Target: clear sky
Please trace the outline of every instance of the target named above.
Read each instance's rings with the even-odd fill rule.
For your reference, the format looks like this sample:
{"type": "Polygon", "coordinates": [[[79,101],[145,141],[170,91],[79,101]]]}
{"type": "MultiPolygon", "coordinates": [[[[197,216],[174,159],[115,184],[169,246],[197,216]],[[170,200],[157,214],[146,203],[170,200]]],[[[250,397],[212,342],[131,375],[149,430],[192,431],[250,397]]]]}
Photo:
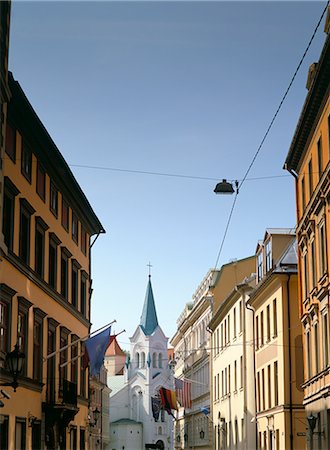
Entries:
{"type": "MultiPolygon", "coordinates": [[[[127,330],[119,339],[124,349],[139,322],[147,284],[149,260],[152,265],[152,281],[159,323],[167,336],[172,337],[176,328],[176,320],[210,268],[214,267],[233,198],[214,195],[213,190],[218,179],[242,179],[279,104],[325,6],[325,2],[136,2],[14,2],[11,19],[10,68],[68,163],[107,232],[99,237],[93,248],[93,276],[92,319],[94,329],[116,319],[115,331],[127,330]],[[191,178],[136,173],[111,170],[115,169],[185,175],[191,178]]],[[[318,60],[325,37],[322,23],[285,103],[239,195],[220,259],[219,265],[254,254],[258,240],[263,238],[266,227],[295,227],[294,181],[282,168],[307,91],[305,85],[309,64],[318,60]]]]}

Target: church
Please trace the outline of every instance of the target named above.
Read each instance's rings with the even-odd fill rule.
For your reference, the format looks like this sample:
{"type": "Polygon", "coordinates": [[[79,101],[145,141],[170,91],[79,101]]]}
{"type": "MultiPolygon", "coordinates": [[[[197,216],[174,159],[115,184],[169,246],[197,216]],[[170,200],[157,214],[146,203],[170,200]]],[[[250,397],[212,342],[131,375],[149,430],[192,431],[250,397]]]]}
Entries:
{"type": "MultiPolygon", "coordinates": [[[[158,393],[160,388],[174,389],[173,371],[168,358],[168,340],[158,323],[150,274],[140,322],[130,340],[130,355],[126,359],[123,370],[110,373],[108,377],[108,385],[112,391],[110,399],[110,446],[112,450],[173,449],[173,418],[161,409],[157,422],[153,416],[151,399],[160,397],[158,393]]],[[[112,356],[109,354],[105,356],[105,366],[110,358],[116,358],[115,353],[121,358],[123,353],[117,342],[112,348],[112,356]]]]}

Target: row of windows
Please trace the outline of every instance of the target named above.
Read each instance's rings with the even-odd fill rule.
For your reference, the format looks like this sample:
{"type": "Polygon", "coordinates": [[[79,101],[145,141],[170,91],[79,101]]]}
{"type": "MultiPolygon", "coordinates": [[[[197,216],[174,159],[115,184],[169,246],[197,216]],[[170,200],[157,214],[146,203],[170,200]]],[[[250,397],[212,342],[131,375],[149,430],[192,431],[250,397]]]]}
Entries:
{"type": "Polygon", "coordinates": [[[240,355],[239,366],[240,366],[238,370],[238,362],[236,359],[233,364],[228,366],[221,371],[221,386],[220,385],[220,374],[214,375],[214,399],[217,400],[222,399],[226,396],[231,394],[233,388],[233,393],[237,392],[239,387],[241,390],[244,386],[244,374],[243,357],[240,355]],[[233,368],[233,374],[231,373],[233,368]],[[240,383],[238,387],[238,385],[238,381],[240,383]],[[220,387],[222,388],[220,392],[220,387]],[[233,376],[233,381],[232,378],[232,374],[233,376]],[[239,369],[239,376],[238,374],[239,369]]]}
{"type": "MultiPolygon", "coordinates": [[[[136,352],[135,356],[136,368],[146,368],[146,365],[150,366],[150,362],[146,361],[146,356],[145,352],[136,352]]],[[[162,353],[158,353],[154,352],[152,355],[152,367],[155,368],[162,368],[163,366],[163,357],[162,353]]]]}
{"type": "MultiPolygon", "coordinates": [[[[50,231],[47,225],[40,216],[35,216],[32,221],[35,211],[25,198],[19,198],[19,242],[18,255],[24,263],[34,269],[37,276],[41,279],[47,282],[49,286],[59,293],[85,316],[88,314],[86,302],[87,300],[87,285],[88,275],[81,267],[66,247],[60,246],[61,242],[55,234],[50,231]],[[31,241],[32,231],[34,231],[34,243],[31,241]],[[34,265],[30,263],[34,260],[34,265]]],[[[14,251],[15,210],[17,203],[16,198],[18,191],[11,181],[6,177],[5,182],[3,217],[3,230],[5,243],[10,251],[14,251]]]]}
{"type": "Polygon", "coordinates": [[[276,297],[272,303],[267,305],[265,309],[258,314],[255,319],[255,341],[256,349],[258,349],[266,343],[270,342],[271,338],[276,338],[278,333],[277,318],[277,302],[276,297]]]}
{"type": "Polygon", "coordinates": [[[194,369],[193,372],[192,377],[194,381],[191,386],[192,390],[192,398],[193,400],[209,392],[209,363],[208,363],[201,365],[194,369]]]}
{"type": "MultiPolygon", "coordinates": [[[[306,183],[308,186],[309,201],[312,196],[315,188],[315,187],[322,176],[325,165],[323,146],[322,135],[318,139],[316,146],[316,154],[313,159],[313,153],[308,163],[308,172],[302,177],[301,182],[301,198],[302,210],[304,211],[306,207],[308,199],[307,201],[306,183]],[[316,182],[314,181],[316,177],[316,182]]],[[[330,114],[328,117],[328,140],[329,154],[330,152],[330,114]]],[[[326,157],[326,161],[328,161],[330,157],[326,157]]]]}
{"type": "Polygon", "coordinates": [[[245,433],[245,429],[244,418],[241,419],[241,439],[239,436],[239,423],[236,417],[232,426],[232,421],[227,422],[223,420],[219,419],[220,421],[216,428],[215,444],[216,450],[221,450],[225,448],[232,449],[238,449],[241,441],[241,444],[244,440],[245,433]]]}
{"type": "Polygon", "coordinates": [[[278,363],[279,362],[275,361],[272,366],[270,363],[267,367],[263,368],[257,372],[257,411],[263,411],[271,408],[278,405],[279,400],[278,381],[278,363]]]}
{"type": "Polygon", "coordinates": [[[327,271],[327,242],[325,221],[322,220],[312,234],[309,243],[302,248],[302,272],[303,278],[302,290],[303,300],[307,299],[311,292],[317,285],[318,280],[322,278],[327,271]],[[318,245],[318,252],[315,250],[318,245]],[[318,253],[318,259],[316,256],[318,253]]]}
{"type": "Polygon", "coordinates": [[[313,376],[317,374],[323,369],[327,368],[330,364],[329,334],[329,316],[328,312],[321,314],[321,319],[320,323],[316,321],[306,332],[306,374],[307,380],[313,376]],[[320,342],[320,336],[322,336],[322,342],[320,342]],[[320,353],[320,345],[322,345],[322,349],[320,353]],[[322,328],[320,331],[320,325],[322,328]]]}
{"type": "Polygon", "coordinates": [[[230,344],[231,340],[237,338],[237,334],[242,332],[243,313],[242,309],[243,305],[241,300],[238,306],[233,308],[232,313],[229,313],[225,319],[221,322],[220,331],[218,327],[213,335],[213,341],[214,355],[218,355],[226,346],[230,344]]]}
{"type": "MultiPolygon", "coordinates": [[[[56,356],[47,359],[46,370],[43,365],[44,359],[43,349],[44,335],[44,328],[47,327],[47,356],[56,351],[57,334],[59,333],[60,343],[60,348],[72,344],[65,350],[59,353],[59,362],[60,366],[59,391],[59,396],[63,391],[63,387],[64,379],[78,385],[80,380],[80,395],[86,398],[86,380],[85,371],[80,356],[83,352],[83,342],[73,343],[79,339],[67,329],[51,318],[46,318],[46,313],[37,307],[33,307],[32,303],[22,297],[18,297],[17,300],[18,305],[17,310],[17,338],[20,348],[25,354],[25,364],[23,368],[23,375],[31,377],[36,382],[44,383],[44,377],[46,374],[47,384],[47,399],[51,401],[55,400],[56,390],[56,380],[58,380],[58,373],[56,369],[56,356]],[[33,328],[28,328],[31,321],[33,324],[33,328]],[[29,346],[29,340],[32,340],[32,346],[29,346]],[[32,348],[32,353],[31,355],[28,348],[32,348]],[[64,364],[68,361],[72,361],[68,364],[64,364]],[[77,376],[80,371],[80,377],[77,376]]],[[[11,348],[10,336],[11,336],[12,311],[16,310],[12,307],[14,291],[4,284],[0,285],[1,290],[0,307],[0,352],[8,352],[11,348]]]]}
{"type": "Polygon", "coordinates": [[[279,429],[274,430],[272,429],[267,430],[269,431],[258,432],[258,440],[259,446],[257,447],[261,450],[280,450],[280,434],[279,429]]]}
{"type": "MultiPolygon", "coordinates": [[[[31,445],[34,450],[41,450],[44,446],[42,443],[43,440],[42,435],[42,425],[40,420],[34,420],[31,423],[28,418],[15,417],[14,439],[14,448],[24,450],[29,447],[29,440],[27,431],[27,427],[31,427],[31,445]]],[[[79,427],[79,447],[78,444],[78,431],[77,427],[70,427],[69,437],[70,441],[70,449],[75,450],[85,450],[86,440],[86,433],[85,428],[79,427]]],[[[10,427],[9,426],[9,416],[5,415],[2,415],[0,423],[0,448],[3,450],[8,450],[11,440],[9,434],[10,427]]],[[[62,437],[62,443],[64,438],[66,438],[66,430],[65,428],[62,437]]]]}
{"type": "MultiPolygon", "coordinates": [[[[46,191],[46,181],[47,175],[45,170],[41,163],[37,160],[36,163],[36,191],[40,198],[45,202],[49,202],[49,209],[57,219],[58,218],[59,212],[59,196],[61,199],[61,223],[64,229],[69,232],[71,228],[71,236],[73,241],[78,245],[79,241],[79,228],[80,230],[80,247],[82,252],[86,255],[87,251],[87,232],[79,221],[77,216],[73,210],[70,209],[69,205],[62,195],[60,196],[57,188],[53,181],[50,178],[49,187],[49,197],[46,191]],[[71,219],[70,218],[70,210],[71,210],[71,219]]],[[[32,168],[35,156],[24,140],[22,138],[21,159],[21,172],[30,185],[32,182],[32,168]]],[[[16,130],[7,123],[5,151],[14,163],[16,162],[16,154],[17,150],[16,139],[16,130]]]]}

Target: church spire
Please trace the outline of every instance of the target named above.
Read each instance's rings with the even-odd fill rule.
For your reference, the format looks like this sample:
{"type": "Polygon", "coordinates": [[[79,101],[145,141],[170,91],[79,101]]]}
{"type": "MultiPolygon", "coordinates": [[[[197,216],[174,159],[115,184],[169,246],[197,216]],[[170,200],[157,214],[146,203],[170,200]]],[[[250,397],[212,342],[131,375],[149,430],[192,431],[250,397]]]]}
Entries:
{"type": "Polygon", "coordinates": [[[140,325],[146,336],[150,336],[154,331],[158,325],[158,323],[153,294],[151,282],[151,276],[149,273],[149,278],[147,288],[143,309],[140,321],[140,325]]]}

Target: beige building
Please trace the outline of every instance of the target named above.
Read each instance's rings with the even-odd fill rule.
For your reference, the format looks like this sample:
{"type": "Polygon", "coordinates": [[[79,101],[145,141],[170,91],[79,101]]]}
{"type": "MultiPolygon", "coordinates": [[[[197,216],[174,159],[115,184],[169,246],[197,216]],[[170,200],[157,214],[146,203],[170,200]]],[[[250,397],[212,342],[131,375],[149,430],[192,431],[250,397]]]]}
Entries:
{"type": "Polygon", "coordinates": [[[211,393],[212,415],[212,421],[214,425],[214,449],[223,450],[227,448],[239,450],[256,449],[256,435],[253,420],[255,416],[255,386],[253,374],[254,370],[254,348],[251,344],[253,340],[253,312],[245,306],[255,285],[255,273],[247,279],[236,285],[228,296],[220,305],[214,314],[209,326],[212,331],[212,348],[211,355],[213,388],[211,393]]]}
{"type": "Polygon", "coordinates": [[[212,419],[211,405],[211,397],[212,385],[210,349],[211,341],[211,333],[208,327],[214,312],[229,294],[238,282],[251,274],[255,269],[254,256],[240,260],[236,260],[224,265],[218,270],[210,270],[206,275],[193,296],[191,302],[187,303],[181,315],[177,321],[177,330],[171,341],[174,348],[175,358],[175,377],[191,381],[192,393],[192,408],[184,410],[182,407],[179,412],[174,433],[175,448],[180,449],[187,448],[214,449],[214,436],[216,432],[212,419]],[[201,408],[211,413],[207,415],[202,412],[201,408]]]}
{"type": "Polygon", "coordinates": [[[257,266],[257,286],[251,294],[248,303],[255,312],[255,381],[257,390],[256,415],[254,423],[257,428],[258,444],[258,450],[301,450],[305,448],[306,421],[302,403],[303,399],[303,391],[302,387],[303,379],[301,331],[299,316],[297,277],[297,249],[294,231],[283,229],[267,229],[263,241],[259,242],[256,250],[257,266]]]}
{"type": "Polygon", "coordinates": [[[307,84],[308,92],[286,160],[285,167],[295,178],[296,185],[297,225],[297,235],[299,254],[298,262],[300,285],[299,305],[301,322],[303,326],[304,372],[304,393],[305,421],[308,425],[308,448],[321,450],[330,449],[330,318],[330,285],[329,281],[330,265],[329,251],[330,239],[330,35],[330,13],[329,7],[325,25],[326,39],[318,62],[312,65],[309,72],[307,84]]]}

